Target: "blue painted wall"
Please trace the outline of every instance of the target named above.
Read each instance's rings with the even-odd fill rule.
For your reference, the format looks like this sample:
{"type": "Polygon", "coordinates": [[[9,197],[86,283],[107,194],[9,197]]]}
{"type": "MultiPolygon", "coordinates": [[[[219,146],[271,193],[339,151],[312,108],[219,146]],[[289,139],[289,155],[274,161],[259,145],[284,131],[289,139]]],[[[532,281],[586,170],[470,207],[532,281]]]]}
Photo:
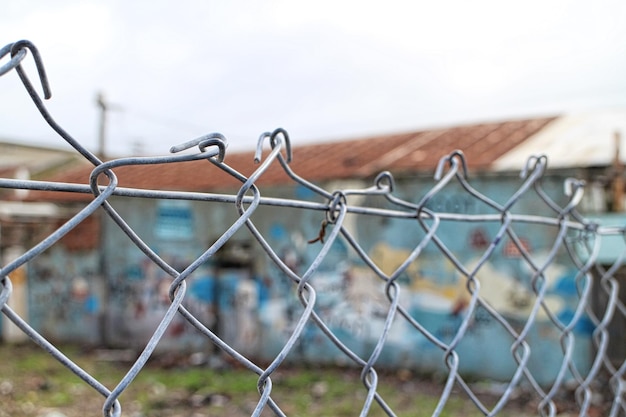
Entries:
{"type": "MultiPolygon", "coordinates": [[[[61,246],[36,259],[29,271],[34,327],[59,339],[80,340],[91,343],[103,340],[115,346],[140,348],[148,339],[167,308],[170,277],[149,261],[111,221],[105,228],[106,286],[99,277],[98,253],[67,253],[61,246]]],[[[245,227],[232,240],[251,244],[252,262],[224,267],[213,261],[204,265],[189,279],[186,307],[231,345],[251,356],[272,360],[292,332],[303,309],[295,293],[295,285],[267,258],[245,227]]],[[[311,281],[318,293],[316,311],[337,336],[362,357],[369,356],[380,334],[389,306],[382,283],[344,240],[338,240],[311,281]]],[[[113,205],[144,240],[171,265],[182,270],[220,236],[237,218],[233,205],[210,203],[113,198],[113,205]]],[[[400,277],[402,306],[431,333],[445,343],[451,342],[467,312],[466,280],[432,242],[400,277]]],[[[534,299],[529,289],[530,268],[506,238],[476,275],[481,282],[481,294],[518,332],[523,328],[534,299]]],[[[301,275],[319,252],[320,243],[307,243],[319,234],[323,212],[260,206],[251,219],[286,264],[301,275]]],[[[461,359],[460,369],[467,374],[506,380],[516,370],[510,350],[513,338],[490,314],[479,308],[471,319],[467,332],[457,350],[461,359]]],[[[353,215],[344,224],[372,259],[387,273],[394,271],[426,234],[417,221],[353,215]]],[[[414,368],[428,373],[445,369],[442,351],[401,319],[397,318],[378,364],[414,368]]],[[[500,228],[500,222],[482,223],[443,222],[436,233],[464,267],[474,266],[500,228]]],[[[526,338],[532,349],[529,367],[540,383],[548,383],[557,374],[561,352],[558,333],[542,312],[526,338]]],[[[546,272],[548,291],[546,302],[566,326],[578,300],[575,284],[576,268],[562,250],[546,272]]],[[[308,325],[288,360],[340,363],[348,361],[312,323],[308,325]]],[[[495,212],[453,184],[434,196],[427,206],[434,210],[473,214],[489,214],[495,212]]],[[[180,317],[170,325],[159,349],[193,350],[210,348],[208,341],[180,317]]],[[[557,228],[522,224],[513,227],[538,264],[545,258],[556,236],[557,228]]],[[[492,176],[472,179],[472,185],[497,202],[504,203],[520,185],[518,177],[492,176]]],[[[591,357],[591,325],[585,317],[575,327],[576,343],[575,358],[583,373],[591,357]]],[[[427,178],[398,179],[396,196],[416,203],[434,184],[427,178]]],[[[553,215],[550,209],[530,192],[511,211],[539,215],[553,215]]],[[[270,190],[263,188],[263,195],[322,201],[305,188],[296,185],[270,190]]],[[[563,177],[544,180],[545,190],[563,204],[563,177]]],[[[381,207],[389,207],[382,197],[368,196],[363,204],[381,207]]]]}

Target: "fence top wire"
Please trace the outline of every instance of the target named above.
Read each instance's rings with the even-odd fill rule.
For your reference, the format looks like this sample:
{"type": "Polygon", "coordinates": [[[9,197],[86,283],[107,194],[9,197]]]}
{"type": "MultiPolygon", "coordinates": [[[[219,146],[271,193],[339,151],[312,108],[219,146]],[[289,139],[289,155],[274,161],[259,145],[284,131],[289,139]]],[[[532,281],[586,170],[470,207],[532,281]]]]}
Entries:
{"type": "Polygon", "coordinates": [[[255,156],[256,170],[246,177],[225,162],[227,142],[223,135],[212,133],[171,148],[171,155],[121,158],[103,162],[57,123],[43,103],[52,96],[41,56],[31,41],[19,41],[0,48],[0,77],[15,70],[43,118],[57,134],[94,166],[85,185],[44,181],[0,179],[0,187],[5,188],[92,194],[92,198],[80,211],[38,243],[0,269],[1,284],[0,303],[3,314],[36,343],[103,397],[103,415],[107,417],[123,414],[119,398],[145,366],[174,318],[182,316],[215,346],[258,377],[258,401],[251,415],[258,416],[267,409],[280,416],[287,415],[272,396],[273,376],[301,339],[306,325],[312,323],[354,366],[359,368],[366,395],[359,413],[364,417],[376,406],[389,416],[396,415],[379,391],[379,376],[375,368],[387,343],[394,323],[402,322],[423,337],[440,353],[447,372],[438,403],[431,413],[435,416],[442,415],[455,387],[471,398],[478,411],[486,415],[497,415],[509,404],[515,392],[523,387],[538,397],[537,413],[542,416],[557,416],[556,397],[573,383],[579,416],[590,415],[595,395],[601,390],[606,400],[605,412],[613,417],[626,413],[623,397],[625,363],[616,364],[608,357],[609,325],[616,316],[626,316],[626,308],[618,296],[619,284],[614,275],[622,264],[624,254],[607,269],[596,264],[602,236],[625,234],[624,226],[603,227],[576,212],[584,191],[584,182],[568,178],[564,185],[567,204],[558,205],[541,186],[548,165],[546,156],[531,156],[521,174],[521,186],[503,203],[498,203],[470,185],[464,153],[456,151],[440,160],[435,171],[435,185],[416,203],[397,197],[394,178],[390,172],[381,172],[368,188],[327,190],[299,176],[290,166],[293,155],[290,137],[283,128],[261,134],[255,156]],[[13,288],[10,274],[40,255],[100,208],[148,259],[171,278],[169,293],[170,304],[139,356],[115,387],[106,387],[57,348],[9,306],[13,288]],[[238,231],[244,229],[252,235],[269,262],[293,285],[302,308],[295,325],[279,351],[266,366],[260,366],[223,340],[196,317],[184,304],[188,291],[188,278],[219,251],[238,231]],[[143,240],[109,201],[112,196],[204,201],[231,204],[237,218],[203,253],[183,269],[172,266],[143,240]],[[382,328],[369,354],[365,356],[356,353],[331,328],[316,306],[318,294],[313,278],[338,239],[344,240],[381,282],[387,305],[382,328]],[[454,335],[445,339],[429,329],[402,304],[400,278],[427,247],[434,246],[453,265],[465,282],[467,306],[454,335]],[[459,348],[479,310],[485,312],[511,336],[510,353],[517,367],[495,404],[485,404],[469,382],[461,376],[459,348]],[[322,246],[304,272],[297,273],[280,257],[255,223],[252,215],[261,206],[289,207],[325,212],[318,237],[313,240],[322,246]],[[529,287],[534,299],[524,324],[514,323],[485,300],[478,274],[505,238],[509,239],[531,271],[529,287]],[[170,165],[203,159],[242,184],[235,194],[154,190],[119,187],[115,171],[123,166],[160,165],[164,171],[170,165]],[[351,214],[415,220],[423,230],[423,236],[404,261],[392,272],[383,271],[346,224],[346,217],[351,214]],[[559,333],[562,361],[554,381],[547,387],[538,382],[528,366],[532,351],[528,338],[540,315],[545,315],[559,333]],[[438,233],[442,222],[492,222],[499,227],[481,257],[471,265],[463,264],[438,233]],[[566,252],[578,270],[575,278],[578,302],[567,322],[554,314],[547,300],[546,271],[560,252],[566,252]],[[272,164],[279,164],[290,179],[322,199],[325,203],[262,196],[257,182],[272,164]],[[428,203],[452,182],[496,214],[466,214],[435,212],[428,203]],[[515,223],[556,228],[556,237],[544,260],[533,258],[514,228],[515,223]],[[590,368],[582,372],[574,361],[575,331],[583,316],[589,317],[594,327],[592,336],[595,352],[590,368]],[[522,197],[530,194],[543,202],[554,215],[518,214],[511,212],[522,197]],[[30,51],[34,59],[44,99],[39,94],[21,66],[30,51]],[[390,205],[388,209],[349,203],[353,195],[383,197],[390,205]],[[591,291],[594,286],[606,296],[607,302],[599,313],[591,308],[591,291]],[[263,145],[268,142],[272,150],[264,158],[263,145]],[[181,152],[197,147],[196,153],[181,152]]]}

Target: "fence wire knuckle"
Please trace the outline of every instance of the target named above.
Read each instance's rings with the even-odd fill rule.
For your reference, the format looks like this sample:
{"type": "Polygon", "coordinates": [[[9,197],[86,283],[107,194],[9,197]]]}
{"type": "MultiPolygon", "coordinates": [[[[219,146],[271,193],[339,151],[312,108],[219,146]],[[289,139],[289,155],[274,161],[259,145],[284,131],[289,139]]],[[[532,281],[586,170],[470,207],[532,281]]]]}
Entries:
{"type": "MultiPolygon", "coordinates": [[[[415,356],[406,367],[418,374],[422,366],[441,375],[436,403],[427,412],[433,416],[445,415],[453,397],[466,397],[477,413],[490,416],[522,413],[543,416],[625,416],[626,360],[619,349],[616,324],[626,321],[626,306],[619,293],[626,259],[626,225],[606,225],[577,211],[585,197],[586,181],[566,177],[558,193],[543,182],[549,173],[546,155],[529,156],[515,185],[502,200],[485,195],[469,176],[466,157],[460,149],[438,159],[432,182],[419,184],[420,194],[411,199],[400,198],[404,178],[396,179],[390,171],[381,171],[368,186],[327,189],[300,176],[292,169],[295,153],[289,135],[283,127],[260,134],[250,170],[240,172],[227,163],[227,137],[214,132],[171,147],[169,155],[119,158],[103,162],[55,122],[21,66],[28,52],[32,53],[45,100],[50,98],[50,87],[39,50],[29,41],[19,41],[0,48],[0,77],[15,70],[45,122],[93,166],[81,184],[0,178],[0,189],[82,194],[84,204],[47,233],[44,238],[0,265],[0,310],[10,323],[102,397],[103,416],[122,416],[122,398],[168,338],[168,329],[182,321],[208,349],[256,376],[255,403],[248,414],[285,416],[290,409],[281,395],[279,372],[295,363],[311,362],[319,366],[339,363],[359,371],[361,403],[353,407],[363,417],[375,411],[392,417],[405,411],[395,410],[385,385],[391,356],[411,353],[398,350],[398,339],[419,343],[423,358],[415,356]],[[17,272],[25,266],[36,266],[46,251],[61,244],[63,238],[97,214],[166,282],[167,286],[155,324],[126,372],[111,390],[62,352],[30,321],[13,308],[17,272]],[[243,235],[250,239],[255,262],[259,262],[280,288],[289,289],[279,295],[289,310],[289,324],[271,349],[257,344],[253,352],[232,337],[239,327],[217,329],[208,323],[192,301],[192,288],[203,268],[218,261],[243,235]],[[193,259],[184,264],[160,252],[124,207],[123,201],[141,201],[145,199],[205,204],[209,211],[223,209],[222,224],[216,224],[210,243],[194,249],[193,259]],[[118,178],[125,169],[151,165],[166,173],[173,165],[209,161],[197,175],[212,175],[216,169],[236,180],[231,194],[123,187],[118,178]],[[363,279],[354,295],[373,323],[360,323],[360,333],[368,333],[365,345],[357,348],[353,334],[340,327],[350,319],[346,300],[329,290],[328,270],[339,271],[346,288],[350,280],[363,279]],[[291,243],[281,242],[266,227],[267,214],[279,209],[296,210],[311,226],[291,243]],[[391,241],[380,251],[359,229],[360,220],[403,226],[400,240],[409,242],[399,255],[391,241]],[[266,196],[262,179],[272,168],[280,169],[298,190],[306,190],[311,199],[266,196]],[[472,367],[471,358],[484,361],[491,354],[511,369],[485,379],[498,388],[485,396],[484,386],[471,379],[481,368],[472,367]],[[423,277],[429,267],[439,274],[450,273],[441,293],[451,294],[449,311],[437,314],[418,303],[434,303],[436,284],[423,277]],[[452,188],[477,209],[473,212],[448,210],[435,203],[452,188]],[[457,230],[474,230],[473,257],[466,257],[459,248],[457,230]],[[303,353],[313,339],[322,340],[328,359],[307,359],[303,353]],[[307,262],[297,263],[281,252],[284,248],[307,252],[307,262]],[[528,241],[533,232],[545,235],[539,252],[528,241]],[[604,252],[617,241],[625,247],[610,260],[604,252]],[[544,211],[528,213],[523,201],[530,199],[544,211]],[[362,276],[355,277],[347,263],[357,265],[362,276]],[[549,361],[538,367],[543,353],[549,361]],[[392,263],[380,259],[397,255],[392,263]],[[496,263],[506,253],[508,262],[496,263]],[[264,145],[269,145],[269,154],[263,155],[264,145]],[[427,264],[435,256],[439,263],[427,264]],[[514,270],[515,280],[506,273],[514,270]]],[[[112,291],[123,292],[128,285],[104,275],[112,291]]]]}

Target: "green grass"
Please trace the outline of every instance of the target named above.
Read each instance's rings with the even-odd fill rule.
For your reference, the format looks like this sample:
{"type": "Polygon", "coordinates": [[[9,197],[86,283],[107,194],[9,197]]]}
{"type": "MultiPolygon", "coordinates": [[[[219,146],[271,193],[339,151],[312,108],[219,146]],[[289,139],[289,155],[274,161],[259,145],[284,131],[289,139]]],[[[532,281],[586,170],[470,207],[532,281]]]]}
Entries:
{"type": "MultiPolygon", "coordinates": [[[[249,416],[260,399],[257,389],[258,376],[247,369],[214,370],[204,367],[173,368],[165,369],[149,362],[120,397],[124,415],[135,413],[148,416],[198,415],[249,416]]],[[[8,383],[12,386],[11,392],[0,393],[0,416],[40,415],[42,410],[56,409],[68,417],[92,415],[101,416],[104,397],[40,349],[31,345],[17,346],[0,345],[0,384],[4,383],[5,391],[8,383]]],[[[333,368],[281,368],[272,375],[272,397],[288,416],[329,416],[338,417],[359,415],[368,391],[360,380],[358,370],[333,368]]],[[[411,379],[400,381],[395,373],[380,375],[377,391],[399,417],[431,416],[438,403],[442,384],[429,384],[411,379]]],[[[131,365],[97,361],[96,355],[81,353],[77,348],[63,348],[64,353],[109,389],[113,389],[128,370],[131,365]]],[[[482,415],[466,396],[457,393],[449,398],[441,417],[470,417],[482,415]]],[[[386,415],[375,402],[368,415],[373,417],[386,415]]],[[[267,406],[262,416],[274,415],[267,406]]],[[[519,411],[508,415],[520,415],[519,411]]]]}

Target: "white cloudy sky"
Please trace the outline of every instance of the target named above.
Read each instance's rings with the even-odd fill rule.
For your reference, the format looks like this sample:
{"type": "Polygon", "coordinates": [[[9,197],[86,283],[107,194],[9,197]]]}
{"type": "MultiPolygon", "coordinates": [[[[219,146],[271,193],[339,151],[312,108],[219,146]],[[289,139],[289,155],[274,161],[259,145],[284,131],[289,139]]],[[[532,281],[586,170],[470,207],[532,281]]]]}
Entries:
{"type": "MultiPolygon", "coordinates": [[[[54,96],[47,104],[58,122],[89,148],[96,150],[98,113],[94,98],[100,90],[115,109],[110,115],[107,151],[116,155],[130,153],[135,142],[143,143],[143,153],[166,153],[170,146],[210,132],[221,132],[229,138],[231,149],[253,148],[260,133],[280,126],[288,129],[295,144],[466,123],[626,106],[626,2],[622,0],[565,1],[555,0],[331,1],[247,1],[179,0],[175,1],[77,0],[54,1],[3,0],[0,15],[0,46],[25,38],[35,43],[43,56],[54,96]]],[[[60,144],[59,140],[38,116],[15,72],[0,77],[0,140],[21,140],[29,143],[60,144]]],[[[31,57],[23,64],[36,80],[31,57]]]]}

